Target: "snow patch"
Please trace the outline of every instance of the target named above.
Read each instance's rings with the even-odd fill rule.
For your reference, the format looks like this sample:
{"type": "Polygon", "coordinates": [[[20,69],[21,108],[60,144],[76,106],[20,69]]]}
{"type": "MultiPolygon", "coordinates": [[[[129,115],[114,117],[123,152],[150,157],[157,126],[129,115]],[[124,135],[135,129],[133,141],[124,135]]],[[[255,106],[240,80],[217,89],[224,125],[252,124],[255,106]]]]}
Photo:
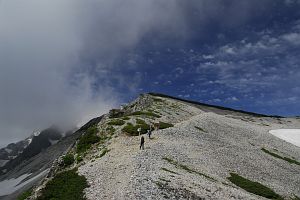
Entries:
{"type": "Polygon", "coordinates": [[[279,138],[297,146],[300,147],[300,129],[278,129],[276,130],[270,130],[269,133],[279,138]]]}
{"type": "Polygon", "coordinates": [[[23,180],[31,175],[32,174],[26,174],[22,175],[19,177],[15,179],[14,178],[12,179],[5,180],[1,182],[0,183],[0,196],[8,195],[16,191],[34,180],[46,174],[48,170],[48,168],[37,175],[23,182],[21,181],[23,180]]]}
{"type": "Polygon", "coordinates": [[[41,132],[40,131],[36,131],[32,134],[35,136],[38,136],[41,132]]]}
{"type": "Polygon", "coordinates": [[[32,142],[32,138],[28,138],[27,141],[28,141],[28,145],[27,146],[32,142]]]}

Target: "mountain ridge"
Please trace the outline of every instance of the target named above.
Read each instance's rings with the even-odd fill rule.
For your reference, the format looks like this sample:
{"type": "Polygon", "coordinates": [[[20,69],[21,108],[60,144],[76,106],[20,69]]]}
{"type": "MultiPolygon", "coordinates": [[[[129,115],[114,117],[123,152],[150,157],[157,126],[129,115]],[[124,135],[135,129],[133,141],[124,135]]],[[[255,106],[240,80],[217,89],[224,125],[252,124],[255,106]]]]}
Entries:
{"type": "Polygon", "coordinates": [[[252,115],[260,117],[269,117],[284,118],[283,116],[277,115],[269,115],[253,112],[243,110],[235,109],[227,107],[210,104],[208,104],[196,101],[184,99],[181,98],[168,95],[159,93],[150,92],[146,94],[160,97],[164,97],[173,99],[185,102],[202,106],[206,106],[215,108],[223,110],[233,111],[234,112],[238,112],[240,113],[252,115]]]}
{"type": "MultiPolygon", "coordinates": [[[[57,195],[67,195],[60,192],[61,186],[56,187],[56,192],[49,191],[49,185],[62,174],[76,171],[77,177],[83,177],[89,186],[79,186],[83,199],[166,199],[170,198],[181,199],[265,199],[267,195],[284,199],[290,199],[295,195],[299,197],[300,169],[297,163],[300,159],[300,148],[283,141],[268,133],[270,129],[287,128],[300,128],[300,119],[292,118],[260,115],[260,114],[221,108],[200,103],[195,105],[190,101],[177,98],[148,93],[140,95],[137,99],[118,109],[113,109],[108,113],[91,120],[77,131],[73,139],[68,142],[69,147],[64,151],[63,155],[56,158],[45,179],[33,189],[32,194],[28,199],[47,199],[45,195],[49,195],[53,198],[65,199],[57,195]],[[255,184],[259,187],[265,187],[263,194],[258,191],[250,191],[230,181],[230,176],[247,180],[249,184],[255,184]],[[137,128],[141,128],[141,134],[146,133],[150,126],[158,128],[153,132],[151,140],[146,136],[145,150],[139,150],[140,137],[137,128]]],[[[71,200],[75,197],[67,196],[71,200]]],[[[55,148],[54,144],[51,148],[55,148]]]]}

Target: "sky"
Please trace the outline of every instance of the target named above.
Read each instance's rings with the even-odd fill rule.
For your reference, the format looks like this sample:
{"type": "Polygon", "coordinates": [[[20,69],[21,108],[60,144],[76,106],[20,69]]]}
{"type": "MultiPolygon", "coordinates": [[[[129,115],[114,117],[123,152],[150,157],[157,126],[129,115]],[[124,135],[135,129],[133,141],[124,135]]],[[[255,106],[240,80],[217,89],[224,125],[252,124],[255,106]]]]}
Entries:
{"type": "Polygon", "coordinates": [[[176,0],[47,0],[0,0],[0,146],[27,137],[34,131],[56,124],[62,127],[68,127],[80,124],[111,109],[136,98],[138,94],[148,92],[157,92],[197,101],[260,113],[288,116],[300,115],[300,0],[190,0],[186,1],[176,0]]]}

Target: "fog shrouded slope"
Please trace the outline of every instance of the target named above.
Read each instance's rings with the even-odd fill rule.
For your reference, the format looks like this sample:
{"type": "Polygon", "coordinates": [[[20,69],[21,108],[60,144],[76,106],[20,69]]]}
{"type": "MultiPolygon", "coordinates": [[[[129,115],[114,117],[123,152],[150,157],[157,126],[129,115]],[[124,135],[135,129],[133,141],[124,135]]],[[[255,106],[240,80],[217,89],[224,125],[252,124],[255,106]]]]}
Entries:
{"type": "Polygon", "coordinates": [[[101,116],[90,121],[76,132],[70,131],[66,133],[63,133],[53,126],[40,132],[36,132],[26,139],[15,144],[10,144],[5,148],[1,149],[2,154],[1,155],[6,162],[0,169],[0,185],[6,186],[0,190],[0,198],[5,200],[14,199],[25,190],[35,185],[37,185],[42,178],[46,177],[54,161],[67,151],[81,134],[85,127],[97,122],[101,119],[101,116]],[[18,152],[14,153],[14,149],[18,149],[18,152]],[[10,152],[7,161],[7,153],[10,152]]]}
{"type": "MultiPolygon", "coordinates": [[[[66,168],[58,169],[63,171],[70,168],[78,168],[78,173],[86,177],[89,186],[84,190],[85,198],[93,200],[98,199],[212,199],[262,199],[268,198],[287,199],[300,195],[300,148],[276,137],[269,133],[269,130],[285,128],[300,129],[300,120],[296,118],[275,117],[237,111],[229,109],[183,101],[163,95],[151,94],[144,94],[133,102],[104,116],[97,125],[97,135],[102,138],[100,142],[93,144],[83,155],[83,161],[79,161],[66,168]],[[140,126],[143,134],[150,124],[159,124],[159,130],[153,131],[150,140],[145,134],[145,150],[139,150],[140,138],[136,130],[140,126]],[[248,188],[235,182],[242,179],[247,181],[248,186],[255,183],[257,188],[248,188]]],[[[75,155],[79,147],[77,143],[68,153],[75,155]]],[[[45,185],[46,180],[39,190],[45,185]]],[[[37,191],[35,195],[41,194],[37,191]]]]}

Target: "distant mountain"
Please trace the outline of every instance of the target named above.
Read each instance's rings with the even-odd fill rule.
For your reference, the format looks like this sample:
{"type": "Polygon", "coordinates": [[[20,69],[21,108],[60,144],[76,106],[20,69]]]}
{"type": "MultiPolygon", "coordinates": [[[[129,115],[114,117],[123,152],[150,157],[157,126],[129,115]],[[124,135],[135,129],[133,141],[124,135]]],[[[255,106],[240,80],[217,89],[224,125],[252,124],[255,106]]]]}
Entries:
{"type": "Polygon", "coordinates": [[[32,137],[32,136],[24,140],[20,141],[16,143],[12,143],[8,145],[4,148],[0,149],[0,167],[3,167],[8,161],[12,160],[17,157],[20,153],[22,153],[25,148],[30,144],[32,137]]]}
{"type": "Polygon", "coordinates": [[[13,168],[19,164],[23,161],[28,159],[38,154],[42,151],[46,149],[50,146],[58,142],[62,137],[62,133],[58,129],[54,127],[50,127],[50,128],[44,130],[40,132],[36,132],[34,133],[28,138],[19,142],[10,144],[6,147],[0,150],[0,158],[1,162],[0,173],[1,174],[5,173],[13,168]]]}
{"type": "Polygon", "coordinates": [[[0,187],[0,200],[7,200],[16,199],[18,195],[24,191],[36,185],[45,177],[54,172],[49,172],[60,156],[66,153],[74,144],[78,137],[90,127],[100,122],[103,117],[98,117],[91,120],[78,130],[74,129],[66,132],[62,132],[54,126],[44,130],[35,132],[29,137],[22,141],[9,145],[1,150],[3,159],[6,159],[6,164],[0,168],[0,184],[9,180],[19,180],[20,182],[10,188],[14,192],[9,193],[4,189],[0,187]],[[19,146],[19,154],[11,154],[16,145],[19,146]],[[8,152],[10,153],[11,159],[7,159],[8,152]],[[27,177],[20,181],[19,177],[27,177]]]}

